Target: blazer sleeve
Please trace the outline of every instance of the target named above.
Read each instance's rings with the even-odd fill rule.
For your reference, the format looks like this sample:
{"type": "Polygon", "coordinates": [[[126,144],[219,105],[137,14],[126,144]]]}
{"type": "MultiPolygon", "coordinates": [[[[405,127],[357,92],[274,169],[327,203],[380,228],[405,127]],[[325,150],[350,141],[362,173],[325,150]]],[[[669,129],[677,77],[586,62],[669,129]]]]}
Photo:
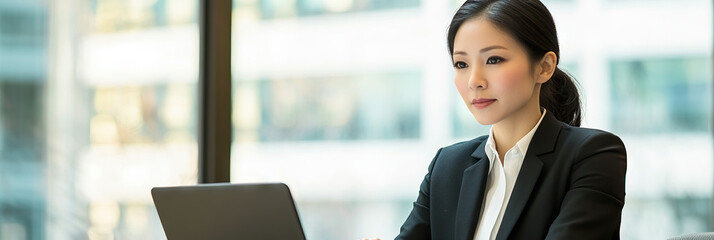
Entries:
{"type": "Polygon", "coordinates": [[[546,239],[619,239],[621,216],[625,195],[626,153],[625,146],[619,137],[610,133],[598,131],[585,139],[579,151],[578,156],[572,165],[568,189],[563,199],[559,213],[549,229],[546,239]]]}
{"type": "Polygon", "coordinates": [[[423,240],[431,239],[430,208],[430,189],[431,175],[436,161],[442,149],[438,150],[436,155],[429,165],[427,174],[425,176],[421,184],[419,192],[416,200],[413,204],[413,208],[406,220],[401,227],[399,235],[394,240],[423,240]]]}

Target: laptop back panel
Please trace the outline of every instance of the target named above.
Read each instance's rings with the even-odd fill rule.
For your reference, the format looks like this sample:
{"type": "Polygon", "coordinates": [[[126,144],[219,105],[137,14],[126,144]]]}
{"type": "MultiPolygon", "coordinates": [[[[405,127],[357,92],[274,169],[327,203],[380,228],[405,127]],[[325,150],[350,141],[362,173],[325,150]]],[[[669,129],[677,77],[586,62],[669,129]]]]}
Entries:
{"type": "Polygon", "coordinates": [[[152,189],[152,195],[162,224],[168,240],[199,239],[257,239],[305,240],[304,235],[295,206],[288,187],[280,182],[274,184],[204,184],[192,186],[170,187],[157,187],[152,189]]]}

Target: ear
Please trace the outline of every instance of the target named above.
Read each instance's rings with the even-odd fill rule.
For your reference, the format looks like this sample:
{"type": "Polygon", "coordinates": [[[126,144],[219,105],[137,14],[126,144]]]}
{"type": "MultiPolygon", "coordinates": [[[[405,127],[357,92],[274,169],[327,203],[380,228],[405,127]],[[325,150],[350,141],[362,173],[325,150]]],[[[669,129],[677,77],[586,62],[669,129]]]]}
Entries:
{"type": "Polygon", "coordinates": [[[539,68],[537,74],[537,83],[544,83],[548,81],[552,76],[557,66],[557,55],[553,51],[549,51],[544,55],[538,63],[539,68]]]}

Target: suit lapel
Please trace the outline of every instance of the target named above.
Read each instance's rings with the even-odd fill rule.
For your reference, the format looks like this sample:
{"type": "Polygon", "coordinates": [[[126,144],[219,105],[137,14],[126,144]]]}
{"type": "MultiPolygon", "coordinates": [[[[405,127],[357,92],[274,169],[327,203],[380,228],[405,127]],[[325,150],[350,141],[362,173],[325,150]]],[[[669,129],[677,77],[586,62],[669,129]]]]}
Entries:
{"type": "Polygon", "coordinates": [[[521,214],[538,179],[543,164],[541,160],[531,154],[525,158],[514,187],[501,223],[496,240],[507,239],[521,214]]]}
{"type": "Polygon", "coordinates": [[[500,226],[496,240],[504,240],[508,238],[527,203],[538,180],[542,169],[543,161],[538,156],[553,151],[562,125],[552,114],[546,112],[546,115],[535,132],[527,151],[524,161],[520,170],[500,226]]]}
{"type": "Polygon", "coordinates": [[[490,163],[485,153],[485,145],[486,141],[484,140],[477,149],[473,152],[472,157],[477,162],[464,170],[456,212],[455,225],[455,239],[460,240],[472,240],[474,235],[476,226],[479,220],[480,213],[483,202],[490,163]]]}

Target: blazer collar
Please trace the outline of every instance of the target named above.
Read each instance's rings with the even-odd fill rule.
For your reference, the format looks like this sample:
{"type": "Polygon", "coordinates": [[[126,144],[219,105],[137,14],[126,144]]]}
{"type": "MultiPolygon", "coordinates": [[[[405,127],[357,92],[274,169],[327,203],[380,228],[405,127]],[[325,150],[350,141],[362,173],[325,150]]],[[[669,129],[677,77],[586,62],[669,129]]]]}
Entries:
{"type": "MultiPolygon", "coordinates": [[[[543,164],[539,156],[553,151],[560,131],[564,124],[556,119],[550,112],[546,112],[543,120],[534,134],[529,146],[503,218],[496,239],[507,239],[521,214],[539,177],[543,164]]],[[[480,217],[484,198],[489,166],[490,164],[485,152],[486,141],[484,139],[472,154],[474,164],[464,170],[456,214],[455,225],[455,239],[466,240],[472,240],[480,217]]]]}
{"type": "MultiPolygon", "coordinates": [[[[550,111],[547,111],[534,135],[528,148],[527,153],[532,153],[536,155],[552,152],[555,148],[556,138],[559,134],[560,128],[565,124],[556,119],[550,111]]],[[[486,156],[485,149],[486,140],[483,140],[471,155],[476,162],[486,156]]]]}

